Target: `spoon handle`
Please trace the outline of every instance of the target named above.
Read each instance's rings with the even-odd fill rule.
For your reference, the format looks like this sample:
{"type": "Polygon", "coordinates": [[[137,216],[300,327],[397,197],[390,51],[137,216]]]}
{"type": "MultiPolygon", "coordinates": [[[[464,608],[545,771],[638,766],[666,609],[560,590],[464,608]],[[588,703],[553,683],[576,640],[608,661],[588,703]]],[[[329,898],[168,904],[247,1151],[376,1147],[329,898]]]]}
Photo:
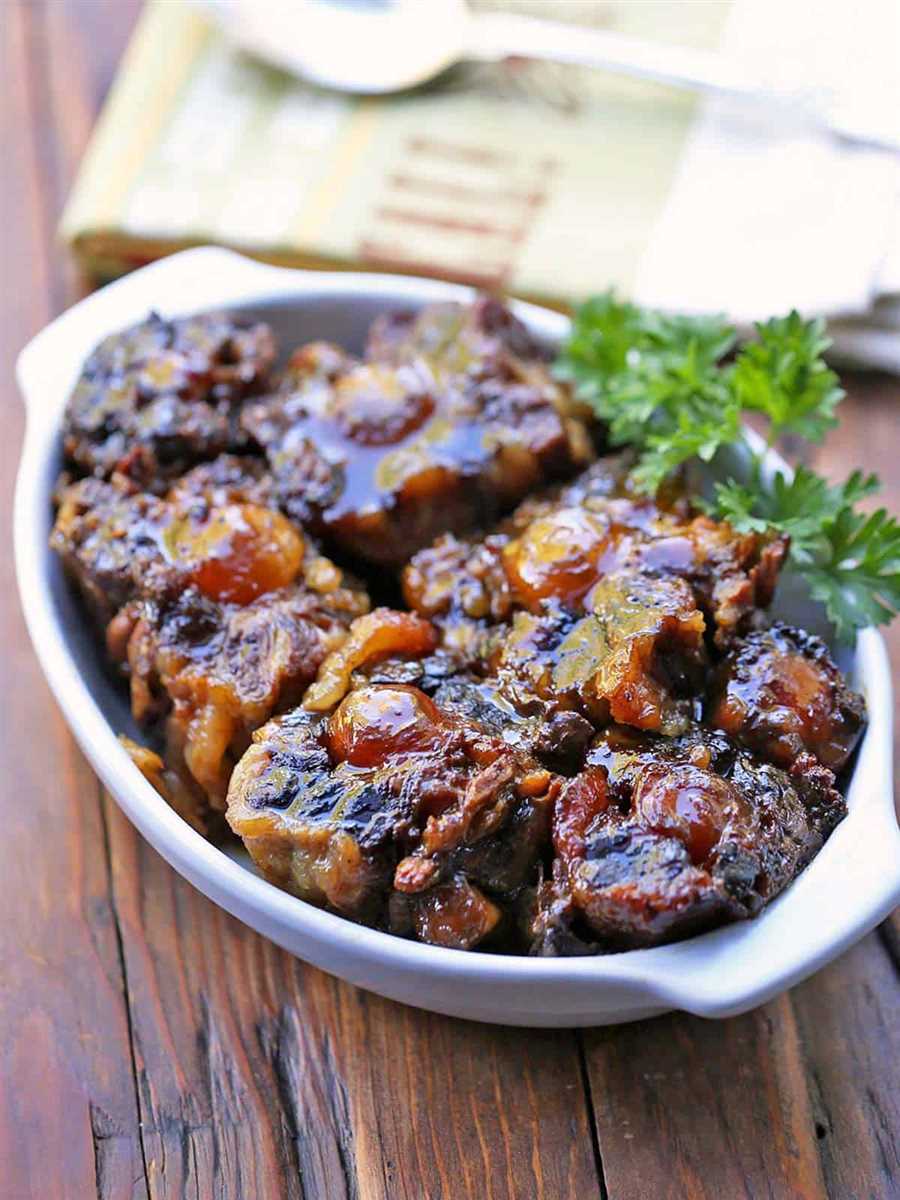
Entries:
{"type": "Polygon", "coordinates": [[[653,42],[612,31],[516,15],[488,13],[473,15],[467,57],[488,61],[522,57],[604,69],[667,85],[777,107],[845,141],[897,152],[900,147],[895,137],[845,123],[808,93],[771,88],[734,60],[718,53],[653,42]]]}

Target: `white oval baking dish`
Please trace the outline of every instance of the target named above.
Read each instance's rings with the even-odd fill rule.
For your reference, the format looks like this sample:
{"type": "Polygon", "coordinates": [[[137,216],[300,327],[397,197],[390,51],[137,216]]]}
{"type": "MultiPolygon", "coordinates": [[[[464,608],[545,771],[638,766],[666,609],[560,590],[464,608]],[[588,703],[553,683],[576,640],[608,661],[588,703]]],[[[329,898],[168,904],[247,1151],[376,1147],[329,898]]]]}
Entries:
{"type": "MultiPolygon", "coordinates": [[[[864,630],[845,666],[868,702],[870,722],[857,758],[848,795],[849,814],[808,869],[758,918],[670,946],[582,959],[546,959],[459,952],[403,940],[344,920],[283,893],[255,874],[245,857],[231,856],[209,843],[178,817],[136,770],[115,735],[131,726],[125,698],[101,670],[98,649],[47,545],[51,516],[50,492],[60,464],[59,422],[66,398],[87,354],[104,335],[142,319],[151,308],[170,315],[217,308],[266,315],[289,345],[319,336],[357,347],[371,318],[382,310],[470,296],[469,289],[423,279],[344,273],[313,273],[269,267],[220,249],[202,248],[174,255],[124,278],[80,302],[37,335],[19,356],[18,375],[29,417],[15,500],[15,553],[22,603],[35,650],[66,719],[86,756],[126,814],[169,863],[216,903],[300,958],[384,996],[445,1014],[499,1023],[538,1026],[572,1026],[623,1022],[677,1008],[708,1017],[724,1017],[752,1008],[812,973],[874,927],[900,901],[900,840],[892,798],[892,699],[884,642],[874,629],[864,630]]],[[[522,303],[516,311],[539,334],[554,341],[564,335],[568,322],[558,314],[522,303]]]]}

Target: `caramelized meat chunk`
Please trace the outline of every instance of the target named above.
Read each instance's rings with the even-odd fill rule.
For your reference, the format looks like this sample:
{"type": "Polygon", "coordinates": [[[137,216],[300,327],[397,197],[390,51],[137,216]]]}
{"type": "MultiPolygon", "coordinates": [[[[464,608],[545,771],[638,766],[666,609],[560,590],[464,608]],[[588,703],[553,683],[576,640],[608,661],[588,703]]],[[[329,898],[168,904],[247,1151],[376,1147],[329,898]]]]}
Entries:
{"type": "Polygon", "coordinates": [[[626,531],[642,531],[662,515],[654,501],[629,494],[627,479],[628,456],[616,455],[599,459],[567,486],[550,488],[526,499],[491,532],[481,539],[461,539],[448,533],[415,555],[403,572],[404,599],[411,608],[429,617],[456,615],[494,622],[507,620],[514,610],[523,606],[538,613],[549,603],[577,603],[604,572],[618,565],[620,556],[614,552],[619,537],[626,531]]]}
{"type": "Polygon", "coordinates": [[[414,555],[402,572],[403,599],[411,609],[429,618],[462,618],[497,622],[507,619],[513,611],[513,598],[500,556],[507,539],[501,535],[491,535],[478,542],[470,542],[448,533],[414,555]]]}
{"type": "Polygon", "coordinates": [[[151,494],[133,492],[130,488],[87,477],[67,487],[61,494],[55,522],[49,544],[60,556],[67,573],[77,585],[92,615],[101,627],[105,627],[117,611],[135,596],[144,577],[165,560],[161,546],[161,533],[170,515],[165,502],[151,494]]]}
{"type": "Polygon", "coordinates": [[[685,579],[694,590],[715,631],[715,643],[721,647],[726,646],[732,637],[745,629],[759,609],[768,607],[772,600],[780,571],[787,554],[788,542],[784,537],[752,533],[740,535],[726,522],[716,522],[705,516],[697,516],[682,524],[665,522],[659,525],[644,542],[638,541],[627,556],[629,564],[660,575],[676,575],[685,579]]]}
{"type": "Polygon", "coordinates": [[[241,837],[260,872],[273,883],[314,904],[325,905],[357,919],[376,919],[390,881],[395,856],[391,852],[394,832],[407,816],[401,790],[373,787],[371,779],[350,767],[332,766],[325,741],[322,718],[298,710],[263,727],[253,736],[253,744],[235,768],[228,793],[227,819],[234,832],[241,837]]]}
{"type": "Polygon", "coordinates": [[[568,783],[555,808],[556,887],[605,946],[618,947],[649,945],[685,936],[720,923],[751,916],[782,890],[811,859],[845,811],[843,799],[833,788],[833,776],[806,756],[789,773],[757,761],[722,734],[698,728],[676,739],[647,738],[611,729],[590,753],[585,771],[568,783]]]}
{"type": "Polygon", "coordinates": [[[753,633],[733,647],[717,672],[713,685],[710,712],[711,723],[776,764],[786,768],[805,752],[813,754],[819,762],[837,773],[845,765],[862,732],[865,722],[865,703],[861,695],[851,690],[835,665],[824,643],[817,637],[778,622],[770,629],[753,633]]]}
{"type": "Polygon", "coordinates": [[[249,455],[222,454],[209,462],[200,464],[173,482],[165,496],[170,502],[187,507],[204,504],[210,507],[222,507],[228,504],[246,503],[277,509],[274,484],[264,461],[249,455]]]}
{"type": "Polygon", "coordinates": [[[446,535],[414,556],[403,573],[404,597],[411,608],[432,618],[463,617],[494,622],[508,620],[513,612],[524,609],[537,614],[553,607],[590,611],[592,590],[609,575],[623,571],[638,572],[646,578],[680,579],[689,584],[719,646],[723,646],[752,621],[757,609],[769,605],[788,544],[782,539],[739,534],[726,524],[690,514],[682,500],[659,498],[655,501],[631,495],[616,468],[621,461],[614,459],[591,467],[582,478],[541,501],[527,500],[491,534],[475,542],[446,535]]]}
{"type": "Polygon", "coordinates": [[[738,534],[728,526],[693,516],[676,495],[654,501],[630,494],[621,458],[597,462],[579,479],[543,499],[528,499],[491,534],[476,542],[445,535],[413,558],[403,574],[404,596],[411,608],[439,625],[442,643],[469,671],[489,677],[518,713],[560,721],[560,712],[573,711],[599,728],[612,721],[674,736],[698,718],[710,668],[708,650],[728,645],[738,630],[756,621],[758,606],[770,600],[784,544],[738,534]]]}
{"type": "Polygon", "coordinates": [[[419,658],[435,650],[437,646],[437,634],[432,624],[415,615],[380,607],[353,622],[346,640],[322,663],[316,683],[308,690],[303,706],[309,711],[328,711],[340,701],[350,687],[353,672],[376,665],[386,658],[400,659],[419,658]]]}
{"type": "Polygon", "coordinates": [[[369,607],[365,593],[346,585],[339,569],[315,550],[298,528],[279,511],[264,506],[266,480],[260,470],[232,457],[196,468],[176,484],[165,498],[133,491],[125,480],[84,479],[64,490],[51,543],[59,550],[106,633],[107,650],[130,678],[133,713],[139,722],[164,725],[166,768],[193,782],[215,808],[223,806],[231,766],[249,743],[250,733],[275,713],[298,702],[325,658],[341,643],[351,622],[369,607]]]}
{"type": "MultiPolygon", "coordinates": [[[[343,548],[377,563],[400,563],[443,531],[462,531],[513,506],[528,490],[571,473],[593,455],[586,429],[572,413],[567,394],[539,359],[520,359],[507,349],[496,349],[497,337],[474,338],[469,349],[436,350],[420,330],[446,318],[441,314],[421,313],[401,352],[399,341],[387,357],[375,357],[390,339],[385,332],[374,334],[368,361],[358,363],[324,342],[304,347],[293,356],[282,389],[244,409],[243,426],[265,450],[284,510],[343,548]]],[[[453,322],[471,322],[466,310],[454,310],[453,322]]],[[[504,341],[516,345],[516,335],[504,341]]]]}
{"type": "Polygon", "coordinates": [[[575,689],[595,721],[605,725],[609,720],[670,735],[684,731],[691,714],[690,698],[702,685],[707,661],[704,640],[705,623],[689,586],[682,579],[648,577],[636,572],[619,572],[606,577],[594,587],[589,601],[590,613],[575,625],[560,645],[553,673],[555,685],[562,690],[575,689]]]}
{"type": "Polygon", "coordinates": [[[259,485],[232,487],[212,482],[204,466],[205,477],[187,475],[165,499],[135,490],[120,477],[110,483],[92,478],[80,480],[63,491],[50,542],[81,589],[94,615],[104,624],[131,599],[195,584],[205,595],[218,600],[246,603],[262,594],[291,584],[311,558],[306,541],[297,527],[277,511],[244,499],[256,494],[259,485]]]}
{"type": "Polygon", "coordinates": [[[245,439],[236,420],[243,400],[266,384],[275,356],[275,343],[268,326],[239,323],[226,316],[206,315],[168,320],[152,314],[145,322],[105,339],[89,357],[69,401],[64,418],[64,452],[70,463],[85,473],[108,478],[116,469],[130,475],[145,489],[152,490],[194,464],[241,445],[245,439]]]}
{"type": "Polygon", "coordinates": [[[713,627],[716,643],[723,644],[760,608],[770,603],[787,546],[785,540],[768,540],[757,534],[737,534],[728,524],[700,516],[685,520],[666,511],[648,509],[646,502],[594,502],[593,509],[560,508],[530,525],[520,537],[503,549],[504,566],[517,602],[535,611],[549,599],[572,607],[586,598],[590,607],[590,588],[616,570],[640,571],[642,575],[685,580],[695,592],[697,603],[713,627]]]}
{"type": "Polygon", "coordinates": [[[202,788],[213,808],[223,808],[232,765],[249,745],[250,735],[274,714],[297,704],[325,657],[340,644],[352,619],[366,609],[365,595],[339,586],[319,593],[304,583],[296,583],[257,596],[244,603],[212,597],[195,584],[142,603],[127,644],[133,715],[140,723],[164,725],[167,762],[185,767],[188,774],[202,788]]]}
{"type": "Polygon", "coordinates": [[[508,307],[494,297],[481,296],[473,304],[437,303],[418,311],[407,311],[382,315],[373,324],[367,341],[366,358],[372,361],[401,365],[423,360],[437,373],[464,374],[469,371],[499,366],[509,356],[526,363],[546,364],[548,357],[546,351],[508,307]]]}
{"type": "Polygon", "coordinates": [[[703,687],[707,663],[704,635],[705,623],[688,585],[679,578],[660,579],[633,572],[616,572],[594,586],[585,616],[556,608],[539,615],[518,611],[509,625],[495,630],[484,638],[488,678],[519,713],[561,720],[561,712],[579,713],[598,728],[614,721],[672,735],[684,731],[694,714],[694,697],[703,687]]]}
{"type": "Polygon", "coordinates": [[[446,946],[468,948],[484,940],[505,920],[510,905],[528,881],[548,836],[550,807],[559,783],[528,756],[516,751],[472,719],[466,719],[412,686],[366,684],[348,692],[328,717],[299,710],[261,729],[233,774],[228,800],[228,820],[268,879],[302,897],[360,919],[446,946]]]}

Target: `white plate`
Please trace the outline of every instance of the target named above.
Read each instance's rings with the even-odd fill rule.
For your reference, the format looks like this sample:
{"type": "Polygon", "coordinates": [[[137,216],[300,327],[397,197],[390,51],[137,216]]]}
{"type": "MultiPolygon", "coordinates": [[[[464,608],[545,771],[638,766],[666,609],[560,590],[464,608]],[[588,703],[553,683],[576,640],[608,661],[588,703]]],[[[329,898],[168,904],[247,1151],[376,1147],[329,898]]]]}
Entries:
{"type": "MultiPolygon", "coordinates": [[[[758,918],[673,945],[600,957],[547,959],[459,952],[403,940],[321,911],[277,889],[255,874],[246,859],[235,859],[204,840],[175,814],[139,773],[117,741],[116,732],[131,729],[126,700],[101,669],[99,651],[46,543],[51,523],[50,492],[60,465],[59,423],[66,399],[87,354],[103,336],[144,318],[151,307],[168,316],[216,308],[263,315],[274,324],[284,345],[322,336],[357,348],[370,321],[379,311],[471,296],[468,289],[420,279],[343,273],[310,273],[263,266],[221,249],[188,250],[138,271],[81,301],[37,335],[19,356],[18,375],[29,417],[14,506],[16,565],[23,607],[37,655],[60,706],[84,753],[128,817],[172,866],[218,904],[292,953],[342,978],[391,998],[442,1013],[504,1024],[570,1026],[622,1022],[677,1008],[708,1017],[724,1017],[750,1009],[812,973],[878,924],[900,900],[900,841],[891,793],[892,705],[889,673],[883,640],[872,628],[860,633],[855,653],[846,663],[853,683],[866,695],[870,719],[848,791],[849,814],[808,869],[758,918]]],[[[540,335],[557,340],[568,327],[563,316],[532,306],[516,305],[517,313],[540,335]]]]}

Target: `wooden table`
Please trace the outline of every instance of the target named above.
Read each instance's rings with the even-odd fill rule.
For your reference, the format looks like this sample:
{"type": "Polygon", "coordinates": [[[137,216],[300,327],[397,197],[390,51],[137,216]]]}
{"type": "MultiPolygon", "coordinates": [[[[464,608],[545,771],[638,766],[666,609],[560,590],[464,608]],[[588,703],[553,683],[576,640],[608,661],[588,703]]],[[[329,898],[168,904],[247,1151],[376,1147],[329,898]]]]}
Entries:
{"type": "MultiPolygon", "coordinates": [[[[704,1197],[883,1199],[900,1195],[897,974],[900,925],[888,923],[806,984],[751,1014],[717,1024],[675,1014],[631,1026],[579,1032],[538,1032],[473,1025],[418,1012],[356,990],[292,959],[214,907],[182,880],[143,842],[102,791],[68,734],[38,671],[18,606],[5,520],[0,599],[4,821],[0,852],[0,1194],[7,1200],[143,1197],[461,1200],[704,1197]]],[[[77,283],[54,241],[55,221],[136,13],[137,0],[0,0],[4,87],[0,302],[6,430],[0,448],[0,485],[8,514],[23,420],[10,366],[24,340],[77,296],[77,283]]],[[[893,379],[853,378],[842,424],[817,459],[835,477],[858,463],[882,473],[894,511],[900,511],[900,387],[893,379]]],[[[900,627],[890,636],[895,672],[900,665],[900,627]]]]}

